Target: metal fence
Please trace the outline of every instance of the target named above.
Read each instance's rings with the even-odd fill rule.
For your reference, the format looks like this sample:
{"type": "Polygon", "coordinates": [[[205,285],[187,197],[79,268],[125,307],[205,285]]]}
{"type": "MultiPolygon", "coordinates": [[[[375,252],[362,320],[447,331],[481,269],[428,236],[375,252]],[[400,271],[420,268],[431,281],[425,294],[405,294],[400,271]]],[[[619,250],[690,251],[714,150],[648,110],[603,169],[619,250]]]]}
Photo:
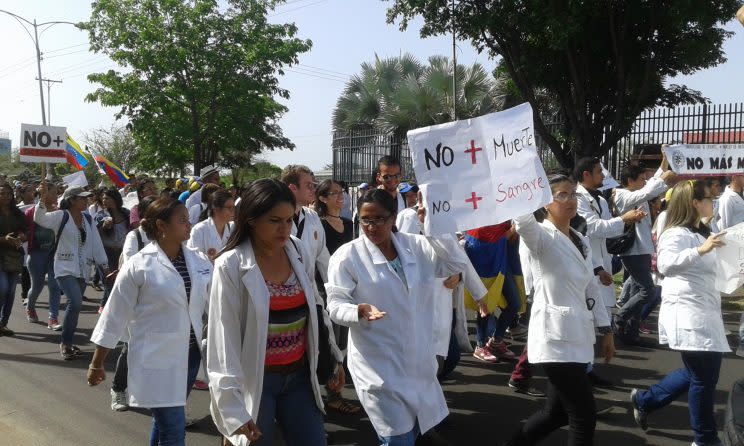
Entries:
{"type": "MultiPolygon", "coordinates": [[[[732,103],[730,104],[704,104],[671,108],[658,108],[645,111],[636,119],[628,135],[621,139],[604,159],[607,168],[617,178],[624,164],[643,147],[651,145],[682,143],[744,143],[744,103],[732,103]]],[[[394,155],[400,158],[404,175],[408,180],[413,178],[411,159],[406,140],[387,134],[379,134],[372,130],[354,132],[335,132],[333,136],[333,177],[353,185],[370,181],[376,168],[377,159],[385,155],[394,155]]],[[[541,140],[536,138],[540,156],[547,170],[559,166],[554,156],[541,140]]],[[[557,119],[546,124],[552,132],[557,132],[561,125],[557,119]]]]}

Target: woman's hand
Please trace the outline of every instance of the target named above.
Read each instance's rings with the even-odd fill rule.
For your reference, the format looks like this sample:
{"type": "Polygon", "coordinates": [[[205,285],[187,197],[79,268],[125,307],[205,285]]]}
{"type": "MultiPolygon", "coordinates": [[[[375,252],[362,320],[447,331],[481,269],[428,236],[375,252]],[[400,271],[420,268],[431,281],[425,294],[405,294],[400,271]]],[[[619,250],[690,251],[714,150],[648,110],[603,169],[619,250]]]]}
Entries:
{"type": "Polygon", "coordinates": [[[447,278],[443,283],[446,288],[450,289],[454,289],[461,280],[460,278],[460,274],[456,274],[447,278]]]}
{"type": "Polygon", "coordinates": [[[340,392],[345,385],[345,371],[342,363],[337,363],[334,376],[330,378],[327,384],[327,388],[334,392],[340,392]]]}
{"type": "Polygon", "coordinates": [[[368,321],[372,321],[382,319],[386,314],[386,312],[379,311],[374,305],[363,303],[358,305],[358,316],[360,319],[364,319],[368,321]]]}
{"type": "Polygon", "coordinates": [[[605,359],[605,363],[609,363],[615,355],[615,351],[614,336],[612,333],[608,333],[603,336],[601,345],[602,355],[605,359]]]}
{"type": "Polygon", "coordinates": [[[23,242],[21,238],[14,233],[8,233],[4,238],[6,243],[16,249],[20,249],[22,245],[23,242]]]}
{"type": "Polygon", "coordinates": [[[479,301],[477,301],[478,308],[479,310],[480,316],[484,318],[488,316],[489,312],[489,311],[485,298],[484,298],[479,301]]]}
{"type": "Polygon", "coordinates": [[[262,435],[260,431],[253,420],[250,420],[242,426],[237,430],[235,431],[233,435],[242,435],[246,436],[249,442],[252,443],[258,440],[262,435]]]}
{"type": "Polygon", "coordinates": [[[87,374],[87,381],[89,386],[95,386],[99,384],[105,380],[105,372],[103,367],[96,368],[91,365],[88,369],[87,374]]]}
{"type": "Polygon", "coordinates": [[[601,270],[597,275],[599,279],[601,284],[605,286],[609,286],[613,284],[613,279],[611,275],[606,271],[605,270],[601,270]]]}
{"type": "Polygon", "coordinates": [[[704,255],[710,252],[714,249],[725,245],[724,241],[720,238],[726,233],[721,231],[720,233],[709,236],[701,246],[697,248],[699,255],[704,255]]]}

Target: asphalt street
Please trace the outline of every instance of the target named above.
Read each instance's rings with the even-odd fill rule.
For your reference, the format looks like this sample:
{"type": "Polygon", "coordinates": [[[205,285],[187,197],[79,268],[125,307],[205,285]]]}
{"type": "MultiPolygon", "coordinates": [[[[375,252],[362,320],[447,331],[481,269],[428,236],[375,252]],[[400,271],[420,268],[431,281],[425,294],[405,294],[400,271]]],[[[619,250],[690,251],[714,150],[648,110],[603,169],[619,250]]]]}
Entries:
{"type": "MultiPolygon", "coordinates": [[[[109,389],[117,352],[112,352],[107,363],[107,381],[98,387],[89,387],[84,377],[95,346],[88,341],[97,318],[97,308],[101,293],[88,289],[85,294],[93,300],[85,302],[75,340],[85,353],[79,360],[63,361],[59,353],[59,333],[48,330],[45,323],[33,324],[26,322],[23,308],[18,297],[9,325],[17,336],[0,338],[0,445],[76,445],[147,445],[151,420],[148,411],[139,409],[121,413],[111,411],[109,389]]],[[[624,445],[688,445],[692,442],[686,400],[681,400],[649,416],[649,431],[643,433],[633,422],[627,395],[632,387],[646,388],[681,365],[679,354],[664,348],[648,349],[618,345],[617,357],[611,365],[598,364],[596,370],[617,384],[613,390],[596,389],[598,407],[610,411],[598,422],[595,443],[603,446],[624,445]]],[[[506,386],[513,364],[486,364],[466,355],[452,377],[443,384],[451,414],[441,428],[442,435],[455,445],[500,444],[533,412],[541,408],[542,400],[514,393],[506,386]]],[[[330,413],[326,425],[332,445],[376,445],[376,436],[366,416],[345,416],[330,413]]],[[[217,445],[219,440],[209,415],[207,391],[192,391],[186,416],[200,420],[187,434],[187,445],[217,445]]],[[[722,426],[728,392],[735,380],[744,377],[744,360],[730,353],[725,355],[716,397],[716,418],[722,426]]],[[[567,431],[562,428],[542,444],[549,446],[565,444],[567,431]]],[[[726,327],[735,332],[738,327],[739,314],[725,313],[726,327]]],[[[37,309],[41,320],[46,321],[46,295],[42,295],[37,309]]],[[[545,388],[545,380],[537,368],[534,386],[545,388]]],[[[354,389],[350,385],[343,391],[346,398],[355,398],[354,389]]],[[[516,341],[512,347],[518,354],[522,344],[516,341]]],[[[735,335],[728,338],[735,347],[735,335]]]]}

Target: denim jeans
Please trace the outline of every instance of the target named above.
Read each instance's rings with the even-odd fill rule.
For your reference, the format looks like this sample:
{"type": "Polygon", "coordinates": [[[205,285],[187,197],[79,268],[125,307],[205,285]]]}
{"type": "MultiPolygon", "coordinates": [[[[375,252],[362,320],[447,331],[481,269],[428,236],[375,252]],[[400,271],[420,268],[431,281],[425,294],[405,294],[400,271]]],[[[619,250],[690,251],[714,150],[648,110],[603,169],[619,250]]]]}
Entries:
{"type": "Polygon", "coordinates": [[[0,327],[7,325],[13,307],[15,290],[18,282],[18,273],[9,273],[0,270],[0,327]]]}
{"type": "Polygon", "coordinates": [[[28,302],[27,309],[31,310],[35,308],[36,302],[38,297],[43,290],[45,277],[47,281],[49,292],[49,319],[57,319],[61,296],[61,291],[54,275],[54,260],[49,251],[35,251],[29,254],[27,265],[31,279],[31,288],[28,297],[28,302]]]}
{"type": "Polygon", "coordinates": [[[651,312],[658,306],[661,301],[661,287],[657,285],[654,289],[654,293],[652,299],[643,306],[640,316],[640,320],[643,321],[647,319],[651,312]]]}
{"type": "Polygon", "coordinates": [[[262,434],[261,438],[251,446],[274,446],[274,429],[277,424],[281,430],[287,446],[297,446],[312,445],[322,446],[326,445],[326,437],[323,422],[323,415],[317,406],[311,384],[309,367],[305,365],[298,370],[288,374],[265,372],[257,425],[262,434]]]}
{"type": "Polygon", "coordinates": [[[667,405],[685,393],[688,393],[688,404],[691,426],[694,433],[695,443],[699,445],[719,444],[714,414],[714,400],[715,388],[718,381],[722,359],[722,353],[718,352],[694,351],[681,351],[683,367],[672,372],[646,391],[641,391],[636,394],[635,403],[639,408],[649,412],[659,409],[667,405]]]}
{"type": "MultiPolygon", "coordinates": [[[[168,407],[152,408],[153,421],[150,436],[150,446],[185,446],[185,406],[176,406],[174,407],[168,407]]],[[[198,346],[192,346],[189,348],[187,382],[187,397],[188,397],[200,367],[201,359],[201,354],[198,346]]]]}
{"type": "Polygon", "coordinates": [[[64,293],[68,302],[66,307],[61,338],[61,344],[66,345],[72,345],[74,334],[78,324],[79,314],[82,307],[82,299],[86,284],[83,279],[67,275],[59,277],[56,279],[60,287],[64,293]]]}
{"type": "Polygon", "coordinates": [[[476,338],[479,346],[485,345],[488,335],[498,340],[502,340],[506,331],[515,319],[521,306],[521,302],[519,292],[513,277],[511,273],[507,273],[502,287],[502,293],[506,300],[507,304],[506,308],[503,308],[497,321],[492,314],[483,319],[478,311],[476,319],[476,338]]]}
{"type": "Polygon", "coordinates": [[[629,281],[634,281],[627,285],[631,286],[628,300],[623,305],[618,311],[617,316],[622,320],[627,320],[633,317],[639,318],[644,304],[649,302],[654,294],[654,285],[651,273],[651,255],[633,255],[621,257],[623,264],[630,274],[629,281]]]}
{"type": "Polygon", "coordinates": [[[380,446],[414,446],[417,438],[420,433],[420,429],[417,421],[416,421],[412,430],[406,433],[398,435],[386,437],[378,436],[380,442],[380,446]]]}

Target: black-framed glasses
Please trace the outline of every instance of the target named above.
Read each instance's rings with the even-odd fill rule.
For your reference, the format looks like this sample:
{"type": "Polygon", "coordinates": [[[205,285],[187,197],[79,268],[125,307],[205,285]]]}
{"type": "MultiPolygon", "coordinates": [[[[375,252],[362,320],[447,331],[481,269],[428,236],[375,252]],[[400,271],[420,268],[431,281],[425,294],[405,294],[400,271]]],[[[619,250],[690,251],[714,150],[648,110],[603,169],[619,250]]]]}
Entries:
{"type": "Polygon", "coordinates": [[[570,194],[566,193],[559,193],[553,196],[553,199],[558,202],[565,203],[571,201],[575,201],[577,200],[579,195],[577,192],[574,192],[570,194]]]}
{"type": "Polygon", "coordinates": [[[385,181],[395,180],[399,180],[400,179],[402,175],[400,174],[385,174],[387,175],[382,175],[381,178],[385,181]]]}
{"type": "Polygon", "coordinates": [[[360,224],[366,227],[375,227],[384,225],[389,219],[391,216],[390,214],[386,216],[371,219],[369,218],[360,218],[360,224]]]}

